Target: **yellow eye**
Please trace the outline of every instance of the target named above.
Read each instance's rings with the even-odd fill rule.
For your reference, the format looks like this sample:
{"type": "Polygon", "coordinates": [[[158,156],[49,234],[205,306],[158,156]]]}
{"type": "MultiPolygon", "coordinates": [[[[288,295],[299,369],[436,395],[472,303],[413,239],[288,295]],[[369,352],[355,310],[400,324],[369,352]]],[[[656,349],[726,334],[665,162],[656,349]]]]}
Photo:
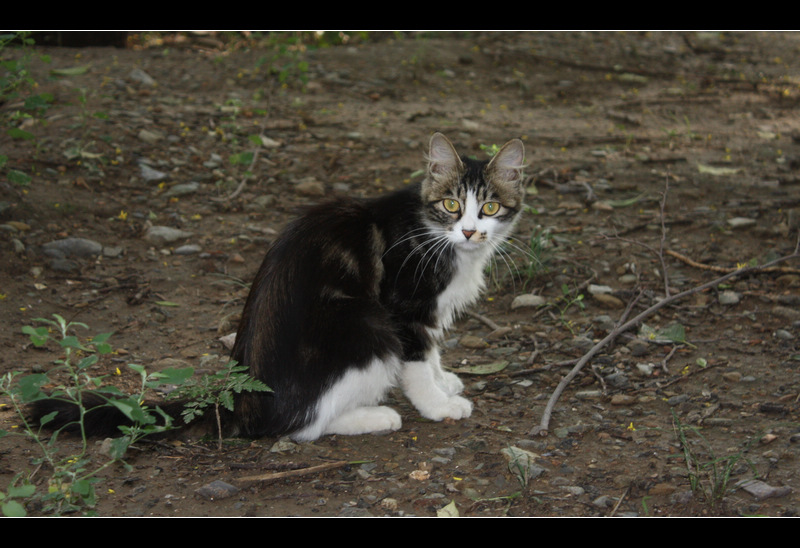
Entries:
{"type": "Polygon", "coordinates": [[[490,216],[495,215],[500,209],[500,204],[497,202],[487,202],[482,206],[482,211],[485,215],[490,216]]]}
{"type": "Polygon", "coordinates": [[[442,203],[445,210],[451,213],[457,213],[460,209],[460,205],[458,201],[454,199],[444,199],[442,203]]]}

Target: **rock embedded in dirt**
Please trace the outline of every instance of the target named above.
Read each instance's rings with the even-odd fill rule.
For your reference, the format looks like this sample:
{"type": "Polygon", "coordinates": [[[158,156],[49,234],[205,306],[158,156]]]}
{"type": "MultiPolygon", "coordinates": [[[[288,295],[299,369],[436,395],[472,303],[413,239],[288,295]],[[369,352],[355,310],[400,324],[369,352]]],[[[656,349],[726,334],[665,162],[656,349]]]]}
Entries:
{"type": "Polygon", "coordinates": [[[179,240],[193,236],[193,232],[186,231],[172,227],[155,225],[148,228],[143,238],[151,243],[160,244],[172,243],[179,240]]]}
{"type": "Polygon", "coordinates": [[[547,300],[542,296],[530,294],[522,294],[524,295],[519,295],[514,298],[511,305],[511,309],[514,310],[521,308],[539,307],[547,303],[547,300]]]}
{"type": "Polygon", "coordinates": [[[83,238],[71,237],[63,239],[52,241],[42,245],[42,252],[47,256],[53,258],[68,258],[72,257],[83,258],[95,257],[101,254],[103,250],[103,245],[93,240],[83,238]]]}
{"type": "Polygon", "coordinates": [[[234,495],[240,492],[238,488],[221,480],[214,480],[212,482],[197,489],[196,493],[208,500],[215,500],[224,499],[234,495]]]}

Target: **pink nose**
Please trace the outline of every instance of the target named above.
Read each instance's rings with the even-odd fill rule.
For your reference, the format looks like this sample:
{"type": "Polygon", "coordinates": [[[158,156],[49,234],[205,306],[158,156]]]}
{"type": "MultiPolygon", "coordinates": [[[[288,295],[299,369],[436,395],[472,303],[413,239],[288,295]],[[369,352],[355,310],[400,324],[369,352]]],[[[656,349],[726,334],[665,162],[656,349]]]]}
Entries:
{"type": "Polygon", "coordinates": [[[463,235],[464,233],[465,238],[469,240],[472,235],[477,231],[473,230],[462,230],[463,235]]]}

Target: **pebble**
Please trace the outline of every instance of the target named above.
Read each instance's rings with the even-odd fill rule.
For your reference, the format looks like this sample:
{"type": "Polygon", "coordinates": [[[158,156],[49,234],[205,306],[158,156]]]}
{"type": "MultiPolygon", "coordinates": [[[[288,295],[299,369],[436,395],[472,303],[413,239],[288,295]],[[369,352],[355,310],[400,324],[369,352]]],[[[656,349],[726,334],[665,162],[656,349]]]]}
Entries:
{"type": "Polygon", "coordinates": [[[187,195],[195,193],[200,187],[199,183],[195,182],[188,182],[190,183],[178,184],[173,186],[166,191],[163,196],[168,198],[187,195]]]}
{"type": "Polygon", "coordinates": [[[174,250],[172,254],[179,255],[188,255],[195,254],[201,252],[202,248],[198,245],[194,244],[189,244],[178,247],[174,250]]]}
{"type": "Polygon", "coordinates": [[[600,285],[590,284],[586,290],[592,295],[607,294],[613,293],[613,289],[609,286],[605,285],[600,285]]]}
{"type": "Polygon", "coordinates": [[[732,218],[727,221],[727,224],[732,228],[742,228],[756,225],[756,220],[748,218],[740,217],[735,217],[737,218],[732,218]]]}
{"type": "Polygon", "coordinates": [[[322,183],[313,177],[309,177],[299,181],[295,187],[298,193],[302,195],[319,197],[325,195],[325,188],[322,183]]]}
{"type": "Polygon", "coordinates": [[[632,339],[626,346],[630,351],[632,355],[637,357],[645,355],[649,352],[650,346],[647,342],[640,339],[632,339]]]}
{"type": "Polygon", "coordinates": [[[128,75],[129,79],[134,82],[140,84],[150,87],[156,86],[156,81],[147,73],[143,70],[138,68],[134,68],[128,75]]]}
{"type": "Polygon", "coordinates": [[[220,480],[215,480],[208,484],[203,486],[196,490],[196,493],[208,500],[224,499],[229,497],[238,493],[239,489],[232,485],[220,480]]]}
{"type": "Polygon", "coordinates": [[[144,236],[147,241],[158,244],[171,243],[181,239],[189,237],[193,235],[193,233],[170,227],[157,225],[155,226],[150,226],[144,236]]]}
{"type": "Polygon", "coordinates": [[[719,303],[723,305],[734,305],[739,303],[742,297],[737,293],[730,290],[726,290],[719,294],[719,303]]]}
{"type": "Polygon", "coordinates": [[[138,138],[142,141],[149,144],[155,144],[164,139],[164,135],[159,132],[150,130],[142,129],[138,134],[138,138]]]}
{"type": "Polygon", "coordinates": [[[626,305],[622,300],[612,295],[603,293],[593,294],[593,299],[597,301],[603,308],[616,309],[622,308],[626,305]]]}
{"type": "Polygon", "coordinates": [[[42,245],[42,251],[48,257],[60,259],[72,257],[79,257],[84,258],[91,257],[95,257],[101,254],[103,250],[103,246],[99,243],[90,239],[71,237],[49,242],[42,245]]]}
{"type": "Polygon", "coordinates": [[[459,340],[459,344],[463,347],[473,349],[483,349],[489,346],[488,342],[481,338],[473,335],[465,335],[459,340]]]}
{"type": "Polygon", "coordinates": [[[160,182],[168,178],[168,174],[155,169],[151,167],[146,164],[142,163],[140,166],[140,176],[147,182],[152,183],[156,182],[160,182]]]}
{"type": "Polygon", "coordinates": [[[523,294],[515,297],[511,304],[511,308],[514,309],[530,307],[538,307],[543,305],[547,302],[545,298],[541,296],[537,295],[529,294],[523,294]]]}
{"type": "Polygon", "coordinates": [[[752,479],[754,480],[746,480],[738,482],[737,486],[752,495],[758,500],[777,497],[786,496],[792,492],[792,488],[787,486],[777,487],[772,486],[762,481],[752,479]]]}

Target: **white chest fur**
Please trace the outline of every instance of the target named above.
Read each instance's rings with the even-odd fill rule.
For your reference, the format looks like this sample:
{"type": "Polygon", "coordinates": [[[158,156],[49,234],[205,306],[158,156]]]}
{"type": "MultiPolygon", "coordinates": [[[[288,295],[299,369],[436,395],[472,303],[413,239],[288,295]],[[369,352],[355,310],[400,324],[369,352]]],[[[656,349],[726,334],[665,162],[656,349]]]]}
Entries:
{"type": "Polygon", "coordinates": [[[490,249],[469,252],[461,251],[456,251],[456,273],[448,286],[438,297],[437,306],[439,329],[442,331],[448,328],[457,315],[476,300],[485,286],[484,270],[491,253],[490,249]]]}

